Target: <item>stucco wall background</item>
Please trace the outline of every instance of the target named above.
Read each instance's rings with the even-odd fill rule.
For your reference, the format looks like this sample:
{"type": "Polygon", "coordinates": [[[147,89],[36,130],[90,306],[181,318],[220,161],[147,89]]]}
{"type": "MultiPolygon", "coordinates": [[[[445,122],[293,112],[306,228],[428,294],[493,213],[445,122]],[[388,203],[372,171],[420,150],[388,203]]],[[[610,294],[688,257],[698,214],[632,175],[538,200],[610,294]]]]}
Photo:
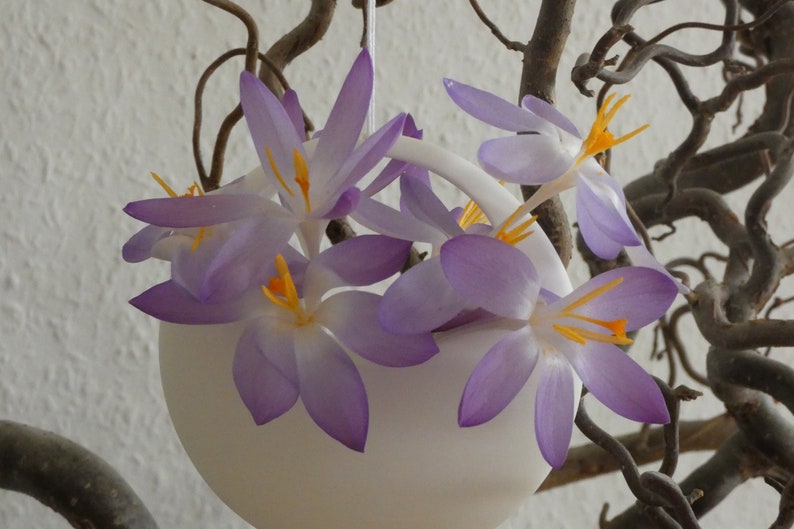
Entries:
{"type": "MultiPolygon", "coordinates": [[[[119,247],[139,226],[120,211],[127,201],[159,194],[148,173],[154,170],[180,189],[196,177],[190,149],[193,86],[204,67],[225,50],[245,44],[244,27],[231,16],[196,0],[130,2],[123,0],[0,0],[0,170],[2,185],[0,200],[0,417],[55,431],[98,453],[125,476],[163,527],[246,528],[245,524],[215,498],[188,461],[169,422],[159,382],[156,323],[127,305],[125,301],[167,274],[163,263],[123,264],[119,247]]],[[[443,91],[441,76],[453,77],[514,100],[520,76],[520,55],[504,49],[477,20],[465,1],[399,0],[378,12],[376,99],[379,123],[399,111],[410,111],[426,131],[425,137],[474,160],[477,144],[494,131],[457,111],[443,91]]],[[[619,116],[617,130],[628,130],[649,121],[653,127],[615,154],[619,180],[637,174],[682,140],[690,119],[669,94],[670,85],[658,71],[650,67],[626,90],[634,96],[619,116]]],[[[309,115],[321,125],[357,49],[361,15],[342,0],[327,38],[286,71],[309,115]]],[[[602,502],[611,501],[614,513],[631,503],[619,476],[612,476],[533,497],[505,528],[595,526],[602,502]]],[[[593,117],[592,101],[581,98],[566,78],[577,55],[588,50],[608,25],[609,1],[580,0],[559,80],[558,106],[584,129],[593,117]]],[[[776,514],[777,494],[755,481],[741,488],[742,500],[704,518],[703,527],[768,525],[776,514]]],[[[302,18],[309,4],[292,0],[240,0],[259,22],[265,48],[302,18]]],[[[0,528],[67,528],[66,523],[29,498],[0,491],[0,528]]],[[[634,24],[646,34],[684,18],[720,22],[719,6],[673,0],[649,8],[634,24]]],[[[206,106],[205,160],[219,119],[235,104],[239,63],[225,67],[210,84],[206,106]]],[[[512,39],[528,39],[538,1],[481,0],[481,5],[512,39]]],[[[243,127],[232,136],[225,175],[237,176],[257,162],[243,127]]],[[[663,257],[704,249],[709,233],[690,222],[675,239],[677,247],[660,247],[663,257]]],[[[672,40],[691,51],[704,51],[716,45],[718,36],[688,32],[672,40]]],[[[782,242],[794,229],[780,204],[771,213],[772,233],[782,242]]],[[[697,74],[699,94],[706,96],[719,89],[719,71],[697,74]]],[[[684,413],[687,418],[717,414],[720,404],[708,402],[684,413]]],[[[748,97],[743,108],[748,124],[758,109],[758,98],[748,97]]],[[[696,454],[684,456],[678,477],[703,457],[696,454]]],[[[634,427],[602,413],[615,432],[634,427]]],[[[729,131],[733,113],[719,119],[715,129],[729,131]]],[[[647,360],[649,345],[641,341],[634,353],[647,360]]],[[[584,279],[581,265],[573,265],[578,280],[584,279]]]]}

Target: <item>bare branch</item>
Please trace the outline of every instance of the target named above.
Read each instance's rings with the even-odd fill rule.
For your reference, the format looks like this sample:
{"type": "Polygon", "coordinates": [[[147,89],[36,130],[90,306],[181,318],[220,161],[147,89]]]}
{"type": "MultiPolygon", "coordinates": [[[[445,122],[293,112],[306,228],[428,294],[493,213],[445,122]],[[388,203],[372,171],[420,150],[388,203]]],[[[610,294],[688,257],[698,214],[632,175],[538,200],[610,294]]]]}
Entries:
{"type": "Polygon", "coordinates": [[[119,474],[99,457],[73,442],[49,432],[8,421],[0,421],[0,488],[14,491],[29,495],[61,515],[76,529],[108,528],[129,529],[157,529],[157,525],[140,499],[119,474]]]}

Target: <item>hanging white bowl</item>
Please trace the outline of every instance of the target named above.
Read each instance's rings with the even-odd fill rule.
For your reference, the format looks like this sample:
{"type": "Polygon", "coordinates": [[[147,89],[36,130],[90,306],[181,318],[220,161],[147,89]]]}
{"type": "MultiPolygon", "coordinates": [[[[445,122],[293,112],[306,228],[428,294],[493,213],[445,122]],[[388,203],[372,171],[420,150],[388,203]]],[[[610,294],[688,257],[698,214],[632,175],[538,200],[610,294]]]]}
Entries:
{"type": "MultiPolygon", "coordinates": [[[[354,357],[368,393],[370,414],[369,434],[364,454],[352,451],[329,437],[312,421],[299,401],[288,413],[263,426],[256,426],[234,387],[231,365],[242,325],[187,326],[163,323],[160,330],[160,359],[164,393],[176,431],[194,465],[215,493],[245,520],[260,529],[493,529],[517,510],[548,474],[549,468],[539,453],[534,433],[535,375],[503,412],[484,425],[461,429],[457,424],[457,407],[467,379],[477,362],[499,336],[499,330],[474,327],[439,337],[440,353],[422,365],[402,369],[379,366],[354,357]]],[[[473,197],[493,223],[502,222],[520,203],[477,167],[435,147],[403,137],[389,155],[424,166],[452,182],[473,197]]],[[[567,274],[540,228],[520,246],[532,257],[546,284],[562,295],[570,291],[567,274]]]]}

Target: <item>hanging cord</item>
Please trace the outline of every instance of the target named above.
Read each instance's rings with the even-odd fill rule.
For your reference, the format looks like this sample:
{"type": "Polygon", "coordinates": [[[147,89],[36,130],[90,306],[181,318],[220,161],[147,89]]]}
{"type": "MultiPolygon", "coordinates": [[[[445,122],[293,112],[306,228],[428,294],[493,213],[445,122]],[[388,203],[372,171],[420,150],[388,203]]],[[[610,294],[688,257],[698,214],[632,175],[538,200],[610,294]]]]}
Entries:
{"type": "MultiPolygon", "coordinates": [[[[365,15],[366,19],[366,46],[368,49],[372,60],[373,70],[377,72],[376,65],[376,52],[375,48],[376,34],[376,4],[375,0],[366,0],[366,11],[365,15]]],[[[372,96],[370,101],[367,115],[366,130],[367,135],[373,134],[375,130],[375,102],[376,92],[375,87],[376,83],[373,79],[373,89],[372,96]]]]}

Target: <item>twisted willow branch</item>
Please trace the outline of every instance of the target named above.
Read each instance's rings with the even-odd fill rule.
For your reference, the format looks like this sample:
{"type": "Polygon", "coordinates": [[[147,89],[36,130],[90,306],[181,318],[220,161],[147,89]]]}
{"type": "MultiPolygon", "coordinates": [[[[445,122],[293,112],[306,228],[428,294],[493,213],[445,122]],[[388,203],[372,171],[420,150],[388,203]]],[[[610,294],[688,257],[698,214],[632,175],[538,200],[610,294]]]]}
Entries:
{"type": "Polygon", "coordinates": [[[49,432],[8,421],[0,421],[0,488],[14,491],[29,495],[61,515],[76,529],[101,528],[134,529],[157,529],[157,525],[149,512],[135,493],[119,474],[109,465],[97,456],[73,442],[49,432]]]}

